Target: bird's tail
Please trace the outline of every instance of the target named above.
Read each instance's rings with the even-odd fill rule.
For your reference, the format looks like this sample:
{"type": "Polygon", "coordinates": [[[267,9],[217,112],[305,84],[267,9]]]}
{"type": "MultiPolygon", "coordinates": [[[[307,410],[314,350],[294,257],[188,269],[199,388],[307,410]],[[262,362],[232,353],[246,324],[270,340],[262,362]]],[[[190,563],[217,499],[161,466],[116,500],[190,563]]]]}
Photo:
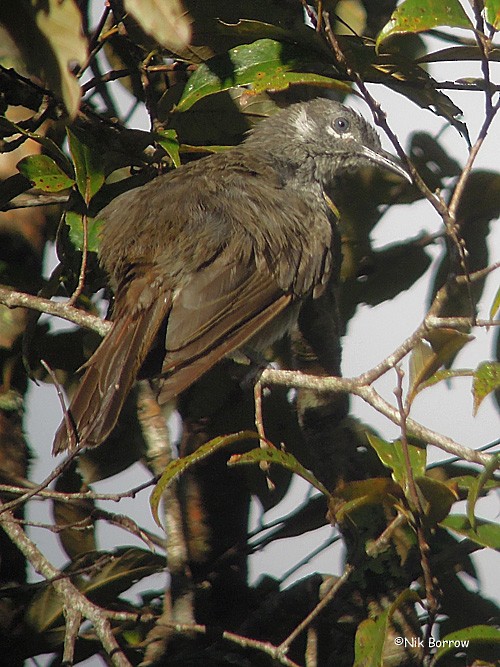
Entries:
{"type": "Polygon", "coordinates": [[[54,440],[53,449],[54,455],[82,444],[87,447],[97,446],[106,439],[116,424],[119,414],[143,363],[168,312],[170,305],[165,299],[158,299],[151,307],[142,310],[134,316],[117,318],[111,329],[93,355],[85,365],[85,372],[72,400],[67,414],[59,427],[54,440]]]}

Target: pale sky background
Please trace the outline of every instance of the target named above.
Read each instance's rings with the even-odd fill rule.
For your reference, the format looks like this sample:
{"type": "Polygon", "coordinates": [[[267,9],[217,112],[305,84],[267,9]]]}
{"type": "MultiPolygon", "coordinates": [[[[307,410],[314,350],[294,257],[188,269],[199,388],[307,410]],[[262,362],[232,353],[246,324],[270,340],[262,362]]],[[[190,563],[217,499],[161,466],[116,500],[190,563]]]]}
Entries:
{"type": "MultiPolygon", "coordinates": [[[[427,274],[410,290],[375,308],[361,307],[351,322],[343,344],[343,371],[346,376],[354,375],[375,365],[400,344],[420,323],[425,313],[430,279],[427,274]]],[[[451,391],[444,382],[425,392],[416,399],[411,416],[425,425],[449,436],[469,447],[478,447],[498,438],[500,421],[491,396],[485,400],[476,418],[472,417],[471,383],[469,377],[453,380],[451,391]]],[[[27,436],[34,452],[31,479],[39,483],[52,469],[55,463],[50,454],[52,439],[60,420],[60,407],[54,387],[31,385],[27,406],[27,436]]],[[[326,527],[302,537],[275,543],[250,559],[251,576],[254,581],[264,572],[279,578],[300,559],[332,534],[332,528],[326,527]]],[[[373,233],[375,244],[381,246],[416,235],[422,231],[431,232],[440,230],[440,220],[428,202],[419,202],[411,206],[393,207],[373,233]]],[[[417,130],[439,133],[445,122],[430,112],[421,110],[401,96],[373,84],[370,89],[388,114],[389,122],[405,147],[408,135],[417,130]]],[[[474,556],[483,592],[500,602],[500,554],[485,550],[474,556]]],[[[455,367],[475,367],[482,361],[493,357],[493,333],[476,328],[474,342],[466,346],[456,361],[455,367]]],[[[285,586],[315,571],[339,574],[340,570],[341,546],[338,542],[286,580],[285,586]]],[[[463,110],[473,142],[483,117],[484,100],[481,92],[453,93],[452,98],[463,110]]],[[[106,505],[107,510],[133,516],[142,527],[158,532],[150,515],[147,490],[137,498],[106,505]]],[[[95,491],[106,492],[124,491],[148,480],[149,474],[137,463],[125,473],[94,485],[95,491]]],[[[398,428],[359,399],[352,399],[352,412],[378,430],[385,439],[398,438],[398,428]]],[[[500,114],[496,119],[476,163],[476,168],[499,170],[500,114]]],[[[266,521],[285,515],[300,503],[309,488],[304,481],[295,480],[286,498],[264,517],[266,521]]],[[[53,534],[41,529],[29,529],[30,535],[57,567],[67,562],[53,534]]],[[[123,544],[144,545],[130,535],[98,523],[99,548],[110,549],[123,544]]],[[[471,63],[466,73],[462,65],[451,63],[431,68],[431,73],[440,80],[473,75],[480,76],[478,66],[471,63]]],[[[452,128],[445,130],[442,140],[448,151],[463,165],[467,155],[465,143],[452,128]]],[[[486,318],[500,281],[498,271],[488,277],[478,316],[486,318]]],[[[498,521],[499,509],[498,495],[490,494],[488,498],[478,502],[477,514],[498,521]]],[[[385,376],[376,386],[383,396],[394,404],[393,392],[397,376],[393,373],[385,376]]],[[[500,229],[497,221],[491,223],[490,246],[490,261],[498,260],[500,244],[500,229]]],[[[33,502],[29,506],[29,519],[41,521],[48,520],[49,503],[33,502]]],[[[144,114],[134,114],[131,126],[148,130],[148,122],[144,114]]],[[[371,115],[365,104],[350,97],[349,102],[371,120],[371,115]]],[[[450,455],[432,448],[429,455],[431,461],[448,459],[450,455]]],[[[151,587],[162,587],[165,578],[151,577],[151,587]]],[[[252,521],[255,526],[260,514],[259,505],[255,502],[252,521]]],[[[441,250],[438,245],[429,250],[437,263],[441,250]]],[[[493,66],[493,80],[500,82],[499,69],[493,66]]],[[[454,507],[453,512],[464,512],[463,503],[454,507]]],[[[443,43],[433,42],[433,48],[443,48],[443,43]]],[[[388,142],[383,140],[385,147],[390,149],[388,142]]],[[[87,665],[100,663],[87,661],[87,665]]]]}

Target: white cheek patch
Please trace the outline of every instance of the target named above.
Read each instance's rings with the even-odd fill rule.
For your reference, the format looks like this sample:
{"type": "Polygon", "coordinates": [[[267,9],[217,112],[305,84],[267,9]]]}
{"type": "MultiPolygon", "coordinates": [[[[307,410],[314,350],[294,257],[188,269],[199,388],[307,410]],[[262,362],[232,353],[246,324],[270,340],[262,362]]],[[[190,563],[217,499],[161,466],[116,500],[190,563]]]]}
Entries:
{"type": "Polygon", "coordinates": [[[342,139],[354,139],[354,135],[350,132],[346,132],[342,133],[337,132],[332,126],[328,125],[326,128],[326,133],[337,138],[342,139]]]}
{"type": "Polygon", "coordinates": [[[302,138],[306,138],[310,137],[314,134],[316,127],[315,122],[309,118],[305,110],[300,108],[300,111],[296,117],[294,123],[297,130],[299,134],[302,138]]]}

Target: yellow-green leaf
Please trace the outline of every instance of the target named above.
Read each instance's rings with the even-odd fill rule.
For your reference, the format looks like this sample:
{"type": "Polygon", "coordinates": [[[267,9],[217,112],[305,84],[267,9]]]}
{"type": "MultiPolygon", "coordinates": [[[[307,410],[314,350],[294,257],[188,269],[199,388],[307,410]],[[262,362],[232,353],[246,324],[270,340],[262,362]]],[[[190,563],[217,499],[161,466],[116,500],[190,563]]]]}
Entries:
{"type": "Polygon", "coordinates": [[[411,400],[414,400],[415,396],[425,389],[434,385],[444,380],[460,377],[473,377],[475,372],[471,369],[443,369],[436,372],[427,379],[414,387],[411,396],[411,400]]]}
{"type": "MultiPolygon", "coordinates": [[[[424,387],[426,382],[433,378],[440,366],[446,365],[473,337],[457,330],[444,328],[431,331],[427,334],[426,340],[420,340],[412,352],[410,359],[410,377],[408,397],[408,403],[412,402],[416,394],[424,387]]],[[[434,378],[436,382],[446,377],[467,374],[462,371],[438,375],[434,378]]]]}
{"type": "Polygon", "coordinates": [[[22,174],[37,188],[45,192],[55,193],[70,188],[76,181],[67,175],[52,158],[43,154],[34,154],[24,157],[17,165],[18,170],[22,174]]]}
{"type": "Polygon", "coordinates": [[[382,661],[388,621],[388,611],[380,614],[376,619],[368,618],[361,622],[357,629],[355,637],[355,655],[353,667],[381,667],[383,663],[382,661]]]}
{"type": "MultiPolygon", "coordinates": [[[[385,466],[391,469],[393,478],[401,487],[406,492],[408,488],[408,473],[403,448],[401,441],[388,442],[370,433],[367,433],[368,440],[385,466]]],[[[425,447],[409,443],[408,448],[411,468],[414,477],[422,477],[425,475],[426,463],[426,451],[425,447]]]]}
{"type": "Polygon", "coordinates": [[[473,407],[473,413],[475,416],[482,402],[486,396],[500,387],[500,362],[484,362],[478,366],[475,372],[472,391],[474,400],[473,407]]]}
{"type": "Polygon", "coordinates": [[[423,32],[441,26],[474,29],[459,0],[404,0],[392,14],[390,19],[379,34],[376,44],[378,48],[383,41],[392,35],[423,32]]]}
{"type": "Polygon", "coordinates": [[[296,46],[269,39],[261,39],[249,44],[243,44],[232,49],[226,54],[214,57],[198,68],[190,78],[181,98],[176,106],[176,111],[185,111],[204,97],[239,86],[251,86],[254,92],[261,92],[265,90],[282,90],[293,84],[312,84],[323,87],[339,89],[350,93],[350,85],[333,78],[307,71],[314,67],[314,62],[306,51],[296,46]]]}
{"type": "Polygon", "coordinates": [[[222,448],[239,441],[259,439],[258,434],[252,431],[242,431],[237,433],[214,438],[200,447],[193,453],[173,461],[167,466],[153,490],[150,497],[150,504],[153,517],[158,526],[162,527],[158,512],[159,504],[163,494],[169,485],[189,468],[193,465],[206,458],[215,452],[222,448]]]}
{"type": "Polygon", "coordinates": [[[476,526],[475,508],[477,500],[485,486],[497,470],[500,459],[500,453],[498,453],[493,455],[488,463],[474,481],[470,488],[467,500],[467,516],[473,530],[475,530],[476,526]]]}
{"type": "Polygon", "coordinates": [[[313,474],[313,473],[300,464],[298,460],[291,454],[273,447],[254,449],[246,453],[233,455],[229,461],[229,465],[245,464],[265,462],[265,463],[281,465],[294,473],[299,475],[317,489],[327,496],[331,496],[329,492],[313,474]]]}
{"type": "Polygon", "coordinates": [[[92,142],[89,135],[79,134],[68,128],[67,132],[70,152],[73,159],[76,175],[76,183],[79,191],[88,206],[92,198],[100,189],[104,183],[105,179],[104,169],[101,151],[98,146],[92,142]]]}
{"type": "Polygon", "coordinates": [[[467,517],[463,515],[452,514],[447,516],[440,524],[443,527],[452,530],[482,546],[500,550],[500,525],[481,519],[476,519],[475,525],[475,529],[473,529],[467,517]]]}
{"type": "Polygon", "coordinates": [[[76,64],[83,64],[87,57],[87,43],[83,36],[81,15],[75,0],[47,0],[43,2],[29,2],[25,0],[1,0],[0,5],[0,21],[12,36],[22,54],[28,70],[39,79],[62,100],[70,117],[74,117],[78,111],[81,94],[79,83],[70,70],[76,64]]]}
{"type": "Polygon", "coordinates": [[[402,493],[401,488],[394,480],[387,477],[381,477],[379,478],[371,478],[367,480],[360,480],[346,483],[335,490],[335,497],[329,506],[330,514],[337,523],[343,523],[349,515],[352,519],[354,514],[358,513],[361,509],[376,505],[392,506],[397,502],[402,493]],[[344,500],[344,503],[339,503],[338,499],[344,500]]]}
{"type": "Polygon", "coordinates": [[[428,476],[415,478],[415,482],[423,499],[423,508],[429,527],[433,527],[438,523],[445,519],[454,503],[458,500],[457,496],[449,486],[428,476]]]}
{"type": "Polygon", "coordinates": [[[500,0],[485,0],[485,15],[486,21],[496,29],[498,29],[500,25],[500,0]]]}
{"type": "Polygon", "coordinates": [[[158,144],[164,149],[171,159],[175,167],[179,167],[181,163],[179,151],[179,143],[176,130],[172,129],[162,129],[157,132],[154,137],[158,144]]]}
{"type": "MultiPolygon", "coordinates": [[[[67,211],[65,214],[65,221],[69,228],[69,237],[74,247],[79,251],[83,251],[84,247],[84,216],[74,211],[67,211]]],[[[102,220],[98,218],[93,218],[87,217],[87,250],[91,252],[97,252],[99,245],[99,235],[102,224],[102,220]]]]}
{"type": "Polygon", "coordinates": [[[464,628],[448,634],[441,638],[441,642],[433,660],[433,664],[437,663],[442,657],[452,651],[466,652],[469,647],[470,643],[500,644],[500,629],[492,625],[477,625],[464,628]]]}
{"type": "Polygon", "coordinates": [[[420,602],[420,596],[409,588],[401,592],[396,599],[388,609],[378,615],[375,619],[371,618],[366,619],[359,624],[355,638],[355,657],[353,667],[382,667],[384,664],[384,647],[390,623],[393,616],[401,606],[420,602]]]}
{"type": "Polygon", "coordinates": [[[489,317],[490,315],[490,320],[494,318],[498,312],[500,308],[500,287],[499,287],[496,294],[491,307],[489,317]]]}
{"type": "Polygon", "coordinates": [[[430,344],[424,340],[420,340],[412,350],[409,361],[409,393],[410,397],[414,395],[420,384],[436,370],[435,365],[435,355],[430,344]]]}
{"type": "Polygon", "coordinates": [[[180,0],[123,0],[126,11],[133,15],[145,32],[152,36],[160,45],[170,50],[176,51],[184,48],[189,44],[191,37],[191,20],[180,0]]]}
{"type": "MultiPolygon", "coordinates": [[[[458,489],[465,490],[469,491],[474,485],[477,485],[477,475],[460,475],[462,476],[453,477],[447,480],[447,485],[457,487],[458,489]]],[[[482,484],[482,491],[486,492],[495,489],[500,488],[500,481],[493,479],[489,479],[482,484]]]]}

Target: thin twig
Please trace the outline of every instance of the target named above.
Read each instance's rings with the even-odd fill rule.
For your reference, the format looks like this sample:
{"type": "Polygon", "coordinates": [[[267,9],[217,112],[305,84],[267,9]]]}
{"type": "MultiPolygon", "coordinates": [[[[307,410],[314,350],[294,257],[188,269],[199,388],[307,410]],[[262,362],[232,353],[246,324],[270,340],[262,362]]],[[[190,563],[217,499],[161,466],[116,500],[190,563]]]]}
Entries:
{"type": "Polygon", "coordinates": [[[47,194],[26,192],[13,198],[1,208],[2,211],[52,205],[68,203],[69,198],[69,194],[47,194]]]}
{"type": "Polygon", "coordinates": [[[415,184],[426,198],[441,216],[446,213],[446,204],[438,194],[432,193],[419,174],[411,161],[402,147],[397,136],[388,124],[386,115],[381,106],[369,92],[364,81],[356,70],[350,66],[339,44],[338,40],[331,27],[328,13],[324,11],[323,16],[324,28],[325,34],[330,45],[338,62],[345,70],[348,75],[356,84],[363,98],[371,110],[374,121],[384,132],[391,142],[399,157],[403,161],[410,173],[415,184]]]}
{"type": "Polygon", "coordinates": [[[82,94],[86,94],[90,90],[97,87],[102,84],[111,82],[131,75],[130,69],[121,69],[119,70],[113,70],[91,79],[81,86],[82,94]]]}
{"type": "MultiPolygon", "coordinates": [[[[175,621],[194,622],[194,594],[189,565],[189,550],[186,537],[178,486],[173,484],[165,490],[162,497],[163,505],[163,524],[165,528],[164,544],[167,548],[166,566],[171,577],[163,595],[163,608],[162,613],[148,633],[145,640],[145,649],[142,665],[155,664],[162,659],[168,649],[168,643],[173,635],[168,624],[175,621]]],[[[138,402],[138,413],[141,429],[146,445],[146,461],[149,469],[159,475],[172,460],[172,453],[167,422],[149,383],[142,381],[139,385],[138,402]]]]}
{"type": "Polygon", "coordinates": [[[400,420],[400,438],[405,464],[408,483],[408,488],[403,490],[407,492],[410,500],[413,506],[413,510],[423,516],[423,510],[417,490],[415,482],[411,463],[407,433],[407,422],[409,414],[409,408],[404,405],[403,394],[403,384],[404,372],[399,365],[395,367],[397,378],[397,385],[394,391],[398,408],[400,420]]]}
{"type": "MultiPolygon", "coordinates": [[[[261,375],[261,379],[264,384],[286,386],[290,388],[305,389],[311,389],[315,391],[329,393],[350,393],[361,398],[399,427],[400,422],[398,410],[383,399],[373,387],[368,386],[357,378],[343,378],[334,376],[328,377],[320,377],[304,374],[299,371],[287,371],[267,368],[261,375]]],[[[492,457],[464,446],[449,438],[430,429],[412,419],[408,419],[407,426],[413,436],[418,437],[435,446],[451,454],[459,456],[463,459],[472,462],[487,465],[492,457]]]]}
{"type": "Polygon", "coordinates": [[[480,3],[476,0],[472,0],[472,6],[476,22],[475,38],[478,46],[481,58],[481,69],[483,74],[485,87],[484,86],[485,98],[485,114],[487,118],[492,113],[492,93],[491,88],[490,65],[488,55],[488,40],[484,32],[485,24],[482,14],[482,10],[484,6],[483,2],[480,3]]]}
{"type": "MultiPolygon", "coordinates": [[[[127,498],[135,498],[139,492],[148,488],[155,484],[160,476],[156,476],[132,489],[118,493],[112,494],[99,493],[89,490],[89,491],[74,493],[64,493],[53,490],[41,489],[37,490],[35,496],[43,500],[46,499],[67,501],[70,500],[93,500],[118,502],[127,498]]],[[[0,493],[8,493],[16,495],[21,495],[25,493],[27,489],[40,488],[28,480],[23,480],[23,486],[17,486],[4,484],[0,484],[0,493]]]]}
{"type": "Polygon", "coordinates": [[[294,640],[308,627],[319,614],[333,599],[340,589],[349,579],[355,568],[352,564],[347,564],[342,575],[335,580],[324,596],[313,609],[293,631],[280,645],[278,649],[280,653],[285,654],[294,640]]]}
{"type": "Polygon", "coordinates": [[[41,359],[40,362],[51,378],[56,391],[61,408],[68,438],[68,446],[69,450],[73,450],[78,443],[78,434],[76,430],[75,424],[66,405],[63,390],[54,371],[45,360],[41,359]]]}
{"type": "MultiPolygon", "coordinates": [[[[422,571],[427,602],[428,620],[426,632],[430,636],[439,607],[434,584],[429,557],[430,553],[429,541],[426,533],[425,516],[414,478],[410,457],[407,433],[407,424],[409,412],[409,406],[405,405],[403,399],[403,372],[399,365],[396,369],[398,381],[395,392],[401,423],[400,422],[401,433],[400,437],[405,463],[408,485],[409,498],[413,507],[413,515],[422,571]]],[[[424,652],[427,656],[429,649],[429,640],[424,643],[424,652]]]]}
{"type": "Polygon", "coordinates": [[[14,500],[7,503],[2,503],[0,507],[0,515],[4,512],[12,509],[26,502],[31,498],[37,495],[41,491],[47,488],[51,482],[52,482],[68,467],[71,462],[80,452],[80,448],[78,446],[76,449],[69,453],[65,459],[49,473],[49,474],[42,482],[14,500]]]}
{"type": "Polygon", "coordinates": [[[372,558],[375,558],[385,551],[386,551],[392,540],[394,532],[405,523],[407,522],[407,517],[402,513],[398,513],[396,517],[391,521],[377,539],[376,541],[367,544],[366,549],[366,554],[372,558]]]}

